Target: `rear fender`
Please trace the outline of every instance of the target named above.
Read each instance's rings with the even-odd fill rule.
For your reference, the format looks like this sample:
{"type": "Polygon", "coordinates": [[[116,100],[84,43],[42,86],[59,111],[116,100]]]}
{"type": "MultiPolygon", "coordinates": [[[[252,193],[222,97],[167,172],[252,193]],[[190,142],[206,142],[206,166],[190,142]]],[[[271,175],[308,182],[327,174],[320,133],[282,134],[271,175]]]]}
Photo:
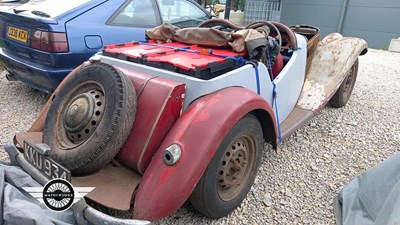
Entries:
{"type": "Polygon", "coordinates": [[[198,182],[220,144],[228,132],[240,118],[249,113],[255,113],[258,117],[262,125],[265,139],[270,142],[276,144],[276,126],[272,109],[264,99],[252,91],[239,87],[230,87],[210,94],[194,101],[176,122],[158,150],[144,174],[135,197],[134,207],[133,212],[134,218],[138,218],[152,220],[157,220],[169,215],[181,206],[188,198],[198,182]],[[172,144],[178,144],[182,150],[181,158],[173,165],[169,166],[163,162],[163,156],[164,150],[172,144]]]}
{"type": "Polygon", "coordinates": [[[314,114],[318,113],[334,94],[339,87],[346,76],[347,72],[357,59],[359,55],[364,55],[367,51],[368,45],[363,39],[350,37],[344,37],[338,33],[334,33],[327,36],[321,41],[318,44],[308,72],[306,75],[306,79],[297,106],[303,109],[312,110],[314,114]]]}

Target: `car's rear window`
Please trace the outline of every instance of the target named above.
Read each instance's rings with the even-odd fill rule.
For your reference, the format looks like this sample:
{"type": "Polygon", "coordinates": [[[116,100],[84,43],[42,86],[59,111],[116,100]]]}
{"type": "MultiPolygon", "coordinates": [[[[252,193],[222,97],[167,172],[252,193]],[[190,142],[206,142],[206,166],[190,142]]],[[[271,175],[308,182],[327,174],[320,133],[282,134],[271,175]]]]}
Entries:
{"type": "Polygon", "coordinates": [[[49,17],[53,18],[58,16],[71,10],[81,5],[90,1],[91,0],[67,0],[63,1],[57,0],[42,0],[36,1],[38,0],[34,1],[30,1],[27,3],[17,7],[14,9],[22,11],[21,12],[21,14],[26,13],[31,13],[39,16],[41,15],[45,17],[49,17]],[[32,13],[34,12],[40,12],[38,13],[32,13]]]}

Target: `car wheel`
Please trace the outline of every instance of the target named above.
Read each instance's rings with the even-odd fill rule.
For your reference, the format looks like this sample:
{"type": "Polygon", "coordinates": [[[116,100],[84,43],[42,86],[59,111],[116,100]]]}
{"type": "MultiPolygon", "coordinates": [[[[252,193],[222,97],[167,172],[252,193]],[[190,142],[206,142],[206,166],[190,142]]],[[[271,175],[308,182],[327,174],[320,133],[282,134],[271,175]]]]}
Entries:
{"type": "Polygon", "coordinates": [[[44,128],[43,141],[50,146],[51,150],[50,157],[68,169],[74,174],[82,174],[92,172],[99,169],[111,160],[118,152],[122,147],[128,136],[132,127],[135,118],[136,106],[136,93],[131,81],[123,74],[112,66],[100,63],[90,65],[82,69],[69,79],[54,98],[52,104],[49,109],[44,128]]]}
{"type": "Polygon", "coordinates": [[[258,119],[252,115],[247,115],[240,120],[228,133],[217,150],[206,170],[190,196],[190,200],[193,206],[199,211],[208,217],[213,218],[217,218],[224,217],[238,207],[246,196],[254,182],[256,175],[262,159],[263,142],[262,129],[258,119]]]}
{"type": "Polygon", "coordinates": [[[358,70],[359,63],[358,58],[349,70],[344,80],[337,91],[336,92],[330,100],[329,102],[332,107],[338,108],[342,107],[346,105],[351,95],[356,81],[358,70]]]}

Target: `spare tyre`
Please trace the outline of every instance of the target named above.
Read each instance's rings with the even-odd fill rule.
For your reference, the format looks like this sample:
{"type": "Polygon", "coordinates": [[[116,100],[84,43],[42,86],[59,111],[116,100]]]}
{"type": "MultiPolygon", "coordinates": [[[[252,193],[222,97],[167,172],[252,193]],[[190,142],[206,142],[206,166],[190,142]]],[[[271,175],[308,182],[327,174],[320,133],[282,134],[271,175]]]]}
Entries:
{"type": "Polygon", "coordinates": [[[98,170],[112,159],[122,147],[128,136],[135,120],[136,106],[136,93],[131,81],[121,72],[115,68],[109,65],[101,63],[96,63],[83,68],[79,71],[65,83],[53,100],[52,104],[49,109],[44,128],[43,141],[50,146],[51,150],[50,157],[68,169],[74,174],[84,174],[98,170]]]}

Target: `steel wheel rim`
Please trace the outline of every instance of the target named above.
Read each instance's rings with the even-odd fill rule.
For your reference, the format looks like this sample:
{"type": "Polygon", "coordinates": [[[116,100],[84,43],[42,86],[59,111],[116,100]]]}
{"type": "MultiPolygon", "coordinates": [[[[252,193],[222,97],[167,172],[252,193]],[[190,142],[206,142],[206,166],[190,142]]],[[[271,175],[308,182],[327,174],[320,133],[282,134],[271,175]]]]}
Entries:
{"type": "Polygon", "coordinates": [[[224,153],[218,171],[217,184],[218,194],[222,201],[229,201],[233,199],[239,195],[242,188],[244,187],[251,176],[252,168],[254,167],[256,150],[256,141],[251,136],[247,134],[243,134],[235,139],[229,146],[224,153]]]}
{"type": "Polygon", "coordinates": [[[57,119],[56,130],[57,143],[61,150],[69,150],[77,147],[89,139],[96,131],[103,118],[106,102],[103,86],[95,81],[86,81],[76,86],[70,93],[67,98],[66,103],[61,109],[57,119]]]}

